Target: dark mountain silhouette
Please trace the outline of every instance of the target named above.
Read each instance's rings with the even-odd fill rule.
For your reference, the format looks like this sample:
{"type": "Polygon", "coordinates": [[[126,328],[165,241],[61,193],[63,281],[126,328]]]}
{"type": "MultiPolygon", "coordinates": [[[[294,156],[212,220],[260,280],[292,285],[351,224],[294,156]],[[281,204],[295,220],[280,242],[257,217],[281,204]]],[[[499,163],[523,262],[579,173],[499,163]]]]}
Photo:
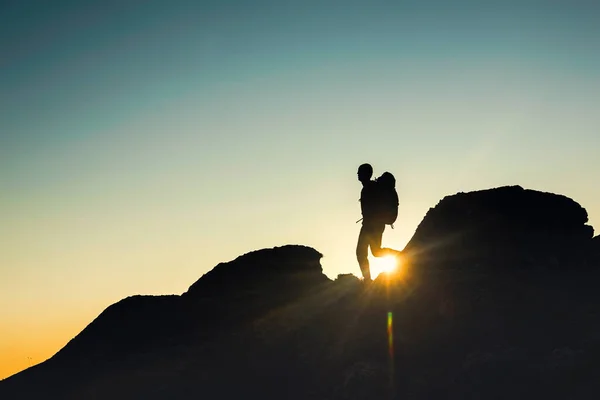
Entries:
{"type": "Polygon", "coordinates": [[[350,273],[331,281],[321,272],[320,253],[309,247],[291,245],[251,252],[227,263],[222,263],[196,281],[182,296],[132,296],[110,306],[51,359],[0,382],[0,399],[54,398],[59,399],[233,399],[243,398],[332,399],[527,398],[580,399],[597,398],[600,393],[600,369],[595,362],[600,355],[600,317],[597,288],[600,242],[587,224],[587,212],[567,197],[513,187],[450,195],[429,211],[405,249],[411,264],[395,275],[382,275],[368,288],[350,273]]]}

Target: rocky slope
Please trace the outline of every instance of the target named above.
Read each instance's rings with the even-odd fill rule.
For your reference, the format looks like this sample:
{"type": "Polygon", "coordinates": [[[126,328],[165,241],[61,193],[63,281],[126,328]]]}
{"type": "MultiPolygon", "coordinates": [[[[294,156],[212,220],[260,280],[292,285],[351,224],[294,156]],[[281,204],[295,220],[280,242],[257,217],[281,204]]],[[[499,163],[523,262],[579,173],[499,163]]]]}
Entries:
{"type": "Polygon", "coordinates": [[[287,246],[256,251],[219,265],[199,279],[181,296],[132,296],[109,307],[52,359],[0,382],[0,399],[54,398],[59,399],[236,399],[240,398],[337,399],[501,399],[510,398],[591,399],[600,396],[600,369],[595,361],[600,355],[600,296],[595,288],[600,272],[593,266],[599,237],[593,238],[585,210],[569,198],[511,187],[449,196],[429,211],[406,249],[412,263],[393,275],[381,275],[374,284],[366,288],[354,276],[342,275],[332,282],[322,274],[319,251],[303,246],[287,246]],[[579,249],[584,253],[571,265],[568,256],[579,249]]]}

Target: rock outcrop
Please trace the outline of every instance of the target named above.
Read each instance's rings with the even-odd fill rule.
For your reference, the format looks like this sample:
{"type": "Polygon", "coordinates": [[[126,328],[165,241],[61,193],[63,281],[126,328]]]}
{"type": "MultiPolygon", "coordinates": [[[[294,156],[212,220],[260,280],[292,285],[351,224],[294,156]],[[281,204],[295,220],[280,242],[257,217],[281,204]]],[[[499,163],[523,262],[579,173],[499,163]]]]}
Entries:
{"type": "Polygon", "coordinates": [[[289,296],[311,288],[330,280],[323,274],[320,262],[322,254],[310,247],[294,245],[290,245],[251,252],[241,256],[232,261],[219,264],[195,282],[182,296],[187,299],[201,299],[213,296],[224,297],[240,297],[249,296],[270,297],[280,295],[289,296]]]}
{"type": "Polygon", "coordinates": [[[587,224],[588,218],[586,210],[576,202],[566,196],[526,189],[519,186],[508,186],[493,189],[457,194],[443,198],[435,207],[430,209],[406,247],[407,252],[413,255],[414,260],[422,264],[450,267],[469,267],[534,268],[577,268],[589,265],[594,229],[587,224]]]}

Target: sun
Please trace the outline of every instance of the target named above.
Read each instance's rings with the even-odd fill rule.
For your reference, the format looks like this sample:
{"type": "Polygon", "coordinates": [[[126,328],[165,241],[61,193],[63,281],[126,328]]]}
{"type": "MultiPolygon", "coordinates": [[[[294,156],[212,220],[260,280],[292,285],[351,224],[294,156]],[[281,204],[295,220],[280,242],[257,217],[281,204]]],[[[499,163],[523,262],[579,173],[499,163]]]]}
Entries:
{"type": "Polygon", "coordinates": [[[369,260],[372,278],[375,279],[380,273],[385,272],[392,272],[396,270],[399,266],[399,261],[397,257],[391,256],[387,256],[383,257],[370,257],[370,260],[369,260]]]}

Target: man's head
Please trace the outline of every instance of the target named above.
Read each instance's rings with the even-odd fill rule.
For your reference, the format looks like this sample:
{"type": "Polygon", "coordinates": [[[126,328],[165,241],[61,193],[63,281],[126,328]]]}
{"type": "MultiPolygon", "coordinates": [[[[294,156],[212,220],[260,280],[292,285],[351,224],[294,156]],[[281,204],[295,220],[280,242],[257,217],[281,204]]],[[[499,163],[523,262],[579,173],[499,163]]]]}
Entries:
{"type": "Polygon", "coordinates": [[[367,163],[366,163],[359,166],[357,174],[358,176],[358,180],[361,182],[368,182],[371,178],[373,174],[373,169],[371,165],[367,163]]]}

